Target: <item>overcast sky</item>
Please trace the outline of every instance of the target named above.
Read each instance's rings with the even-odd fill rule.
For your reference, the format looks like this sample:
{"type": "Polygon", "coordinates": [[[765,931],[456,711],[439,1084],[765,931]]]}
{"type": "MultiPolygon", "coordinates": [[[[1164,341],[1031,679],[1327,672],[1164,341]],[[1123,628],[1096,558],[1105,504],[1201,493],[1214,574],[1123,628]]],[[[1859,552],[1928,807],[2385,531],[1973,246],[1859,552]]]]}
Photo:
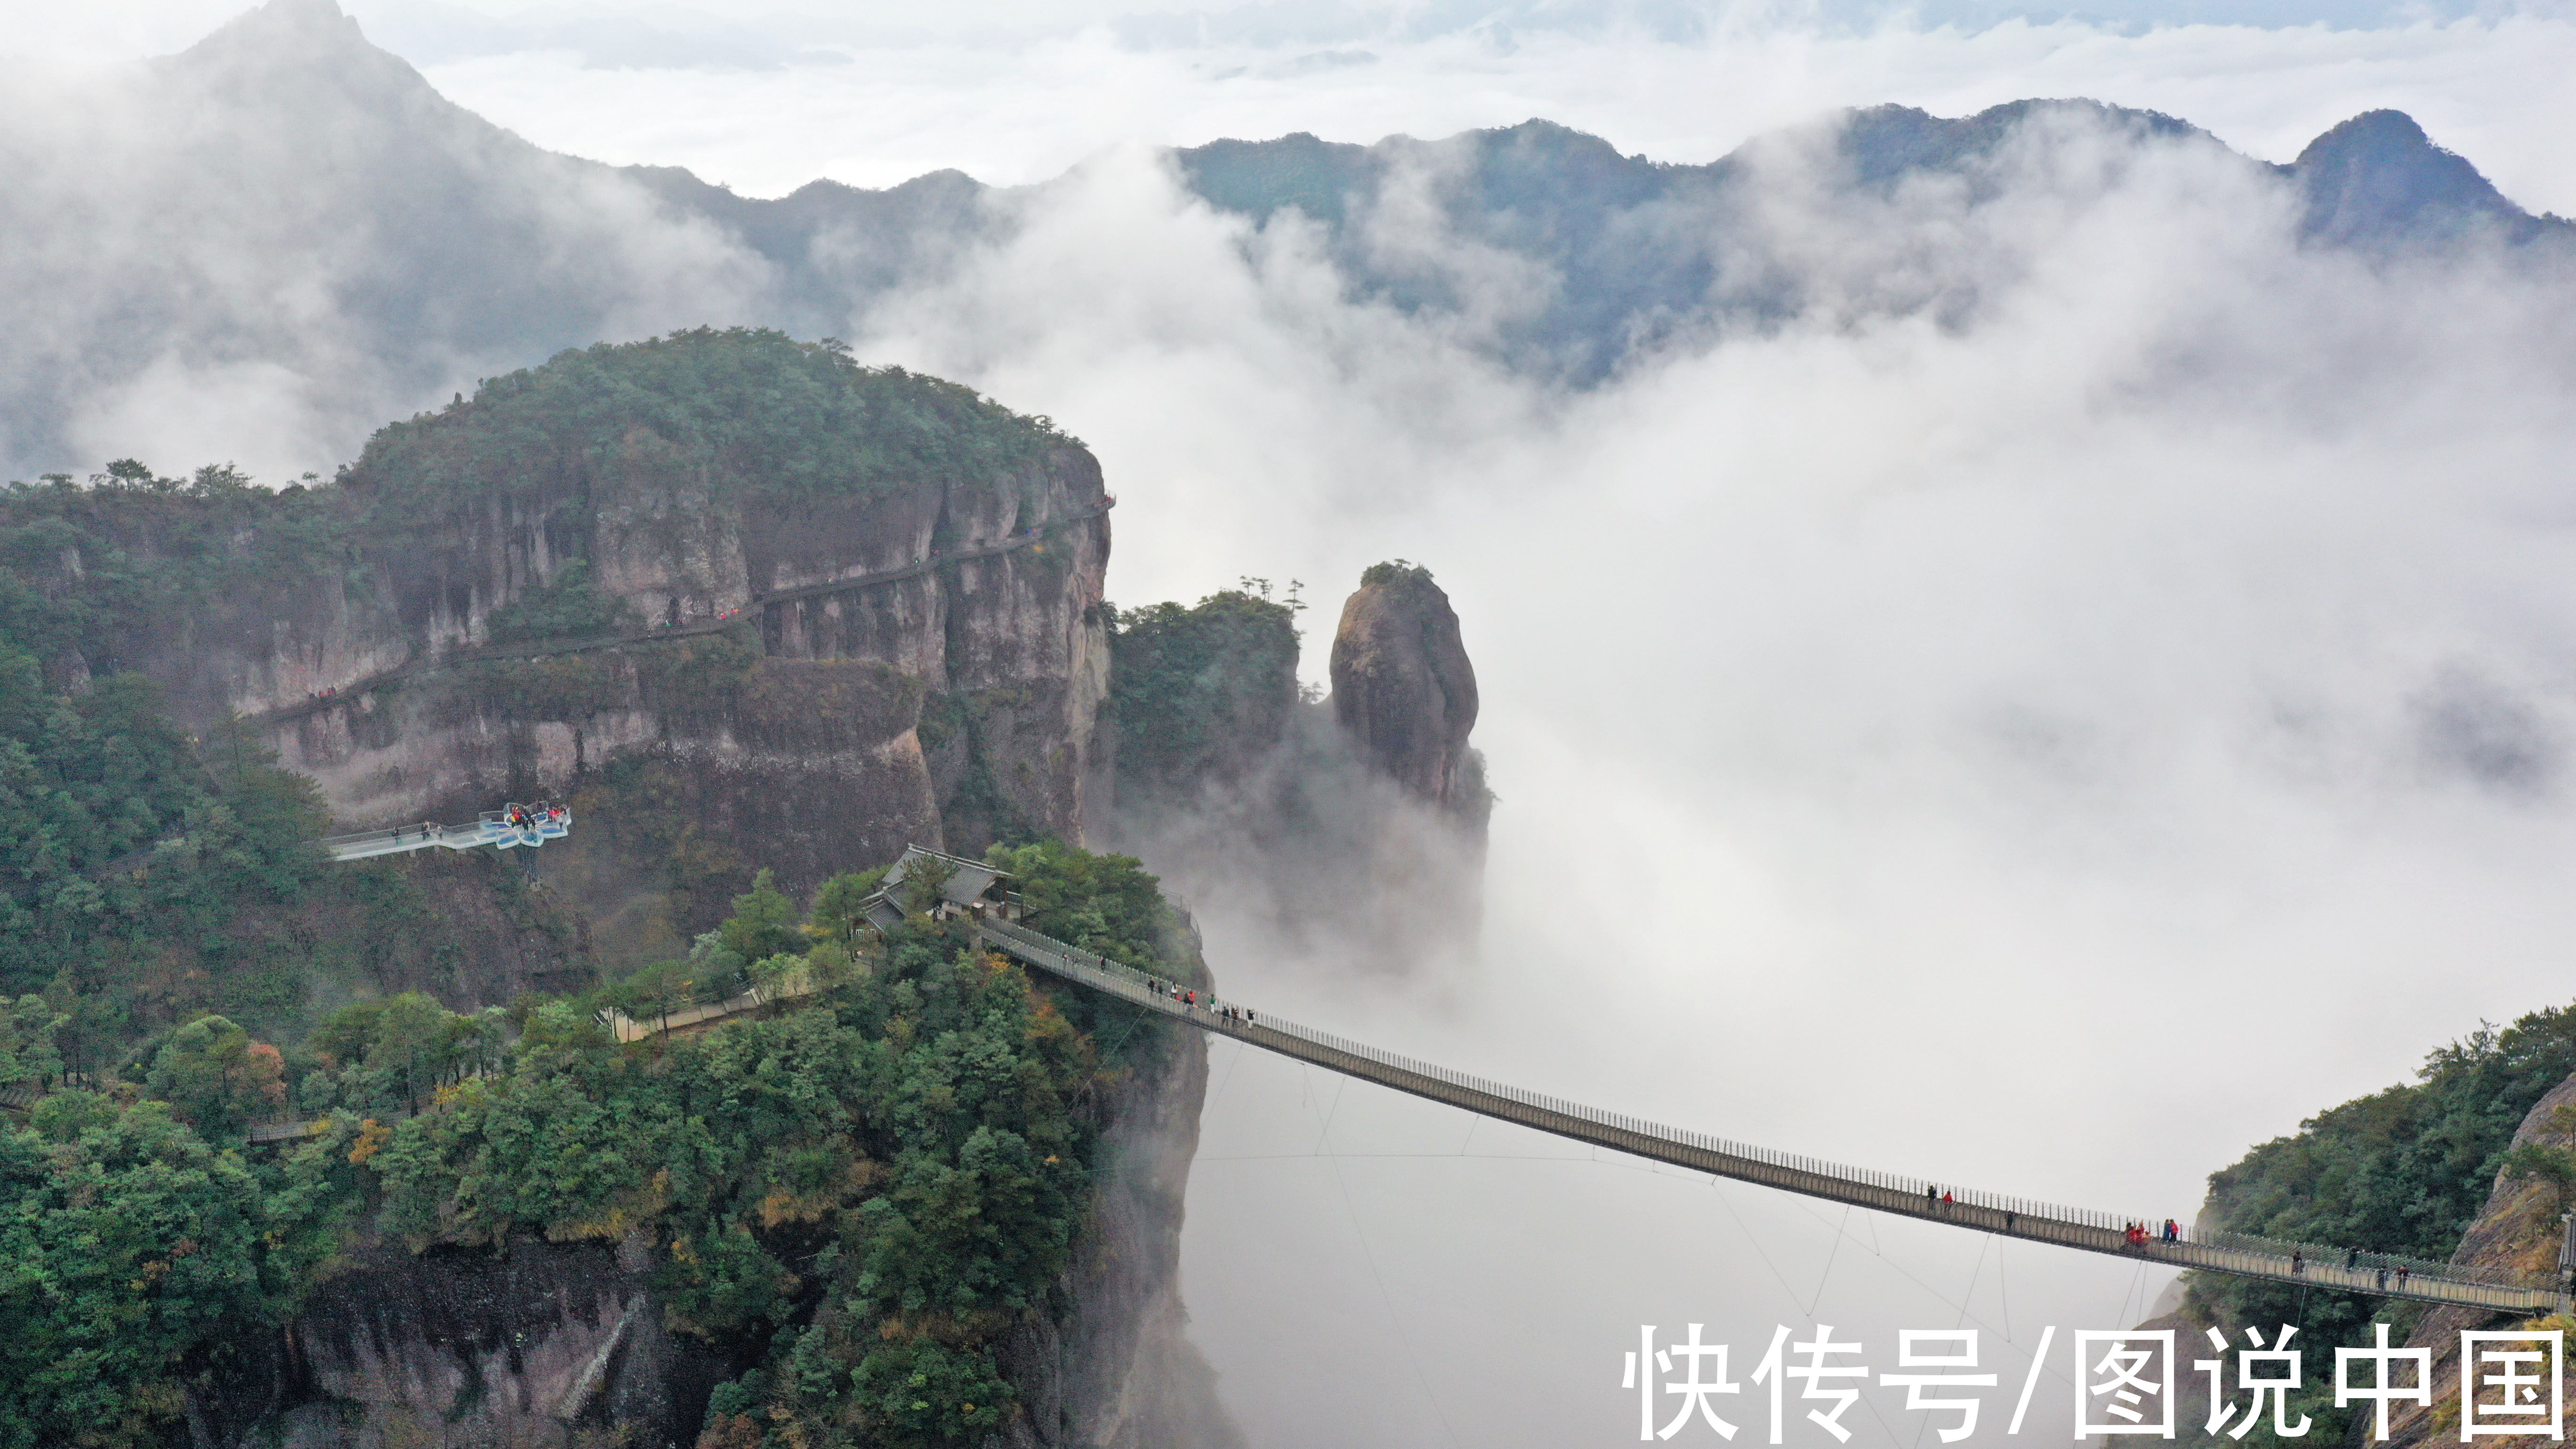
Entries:
{"type": "MultiPolygon", "coordinates": [[[[1246,6],[1133,3],[743,6],[564,4],[557,0],[352,0],[371,37],[422,66],[449,96],[549,147],[612,161],[683,165],[751,194],[779,194],[817,176],[877,186],[947,166],[1002,184],[1040,179],[1114,143],[1182,144],[1301,130],[1360,142],[1398,131],[1427,136],[1545,116],[1662,160],[1707,161],[1753,134],[1835,106],[1903,102],[1951,115],[2030,95],[2079,95],[2186,116],[2247,153],[2283,161],[2330,124],[2374,106],[2406,109],[2534,210],[2576,211],[2576,167],[2557,140],[2576,131],[2576,0],[2117,0],[2019,6],[1996,1],[1562,4],[1437,0],[1401,5],[1290,0],[1246,6]]],[[[162,0],[71,6],[0,3],[0,52],[91,62],[178,50],[240,7],[231,0],[162,0]]]]}
{"type": "MultiPolygon", "coordinates": [[[[1998,205],[1927,190],[1871,209],[1776,179],[1765,220],[1827,292],[1905,267],[1955,268],[1985,304],[1959,327],[1903,317],[1727,339],[1572,397],[1503,373],[1443,328],[1352,301],[1293,224],[1257,236],[1185,197],[1147,147],[1304,130],[1352,141],[1549,117],[1661,159],[1696,162],[1833,107],[1899,100],[1949,115],[2028,95],[2080,95],[2171,112],[2273,161],[2357,111],[2402,107],[2531,208],[2576,212],[2576,19],[2567,9],[2175,4],[2084,11],[1766,9],[1272,6],[1171,22],[1134,5],[942,7],[779,7],[753,19],[662,7],[363,5],[363,23],[453,99],[548,147],[617,162],[677,163],[756,195],[825,177],[878,186],[942,166],[1013,184],[1085,167],[1012,237],[853,332],[862,356],[959,377],[1090,442],[1122,500],[1110,588],[1119,603],[1195,597],[1245,574],[1307,580],[1321,626],[1366,563],[1423,560],[1453,592],[1481,678],[1496,789],[1492,908],[1479,961],[1405,982],[1361,981],[1275,953],[1219,899],[1200,899],[1217,972],[1244,997],[1337,1030],[1571,1096],[1772,1145],[2145,1215],[2190,1216],[2207,1173],[2320,1109],[2403,1078],[2432,1046],[2570,995],[2576,658],[2571,322],[2567,288],[2495,268],[2376,268],[2299,251],[2284,201],[2240,168],[2177,149],[2130,166],[2093,137],[2025,155],[1998,205]]],[[[1220,1047],[1184,1254],[1196,1331],[1262,1449],[1384,1444],[1610,1445],[1632,1430],[1618,1359],[1640,1324],[1696,1321],[1756,1352],[1773,1323],[1992,1328],[2008,1384],[2036,1330],[2134,1322],[2158,1283],[2119,1261],[1994,1244],[1614,1163],[1220,1047]]],[[[233,9],[231,5],[0,6],[0,48],[61,71],[179,49],[233,9]]],[[[1382,240],[1445,264],[1474,259],[1431,232],[1382,240]]],[[[1890,1411],[1862,1442],[1911,1444],[1916,1423],[1890,1411]]],[[[187,436],[215,456],[227,403],[187,436]]],[[[184,405],[184,375],[132,427],[184,405]]]]}

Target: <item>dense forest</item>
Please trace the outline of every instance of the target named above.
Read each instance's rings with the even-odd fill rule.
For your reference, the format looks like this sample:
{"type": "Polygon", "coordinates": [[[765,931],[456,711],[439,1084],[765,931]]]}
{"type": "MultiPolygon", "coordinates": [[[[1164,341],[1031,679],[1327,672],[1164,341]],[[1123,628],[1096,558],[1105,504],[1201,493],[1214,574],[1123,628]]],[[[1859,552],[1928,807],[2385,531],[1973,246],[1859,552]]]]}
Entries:
{"type": "MultiPolygon", "coordinates": [[[[825,988],[794,1011],[729,1021],[699,1035],[616,1045],[595,1019],[600,1006],[666,1000],[677,987],[667,966],[570,997],[459,1015],[413,993],[343,1006],[295,1042],[267,1043],[218,1014],[169,1032],[132,1074],[45,1094],[23,1121],[0,1121],[0,1328],[0,1447],[146,1444],[181,1410],[183,1386],[286,1322],[319,1276],[359,1238],[498,1250],[517,1238],[649,1240],[669,1326],[730,1346],[740,1370],[714,1392],[707,1428],[710,1443],[947,1445],[974,1441],[1016,1412],[997,1347],[1031,1318],[1060,1313],[1060,1281],[1087,1209],[1104,1088],[1172,1044],[1135,1009],[1030,978],[921,911],[931,899],[917,882],[908,924],[882,936],[856,924],[850,907],[876,883],[874,873],[835,879],[805,911],[762,881],[686,966],[701,995],[792,971],[825,988]],[[328,1129],[284,1150],[246,1148],[247,1126],[295,1101],[328,1129]]],[[[1153,881],[1130,860],[1044,843],[996,853],[1041,931],[1179,979],[1199,971],[1153,881]]],[[[62,1020],[36,1005],[9,1020],[8,1060],[43,1074],[62,1020]]]]}
{"type": "MultiPolygon", "coordinates": [[[[2512,1135],[2536,1102],[2576,1072],[2576,1007],[2538,1010],[2501,1029],[2486,1027],[2431,1052],[2415,1080],[2338,1106],[2302,1123],[2299,1133],[2264,1143],[2210,1178],[2209,1214],[2219,1229],[2303,1241],[2357,1245],[2388,1253],[2447,1260],[2482,1210],[2499,1171],[2509,1165],[2512,1135]]],[[[2302,1443],[2336,1442],[2345,1436],[2355,1410],[2333,1407],[2333,1349],[2371,1344],[2373,1322],[2390,1323],[2400,1339],[2425,1311],[2422,1304],[2209,1274],[2189,1274],[2184,1313],[2195,1321],[2230,1327],[2295,1325],[2304,1354],[2304,1395],[2293,1399],[2290,1423],[2306,1412],[2318,1425],[2302,1443]]],[[[2268,1421],[2245,1442],[2269,1441],[2268,1421]]]]}

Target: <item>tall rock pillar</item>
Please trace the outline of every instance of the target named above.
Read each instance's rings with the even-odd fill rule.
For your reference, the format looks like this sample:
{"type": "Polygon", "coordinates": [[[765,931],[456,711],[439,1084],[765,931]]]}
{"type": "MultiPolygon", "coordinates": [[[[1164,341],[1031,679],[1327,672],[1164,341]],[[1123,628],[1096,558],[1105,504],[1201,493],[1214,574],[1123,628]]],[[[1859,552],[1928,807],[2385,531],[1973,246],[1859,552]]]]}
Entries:
{"type": "Polygon", "coordinates": [[[1480,759],[1466,744],[1479,710],[1476,679],[1450,600],[1425,568],[1399,560],[1370,567],[1343,609],[1329,658],[1334,717],[1372,767],[1467,827],[1481,843],[1490,804],[1480,759]]]}

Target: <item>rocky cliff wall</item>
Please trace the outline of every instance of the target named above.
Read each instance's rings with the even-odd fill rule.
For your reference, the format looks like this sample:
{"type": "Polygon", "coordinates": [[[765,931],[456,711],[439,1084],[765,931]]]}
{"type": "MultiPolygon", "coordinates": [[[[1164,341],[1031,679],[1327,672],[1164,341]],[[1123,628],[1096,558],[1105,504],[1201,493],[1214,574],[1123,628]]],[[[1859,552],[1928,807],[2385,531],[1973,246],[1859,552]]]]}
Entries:
{"type": "Polygon", "coordinates": [[[978,768],[996,800],[971,802],[1033,832],[1080,840],[1084,764],[1108,665],[1098,605],[1110,540],[1098,464],[1070,443],[1025,468],[977,487],[910,487],[868,502],[727,507],[654,477],[576,475],[533,497],[474,510],[443,532],[382,552],[358,578],[316,581],[263,638],[197,642],[185,698],[267,719],[282,761],[321,782],[336,818],[357,829],[492,805],[502,793],[569,795],[586,771],[629,749],[664,748],[726,768],[758,763],[760,725],[719,708],[684,713],[660,708],[629,680],[586,680],[578,663],[468,662],[499,610],[537,594],[581,558],[600,592],[645,625],[624,654],[679,647],[650,637],[741,618],[768,659],[878,664],[920,683],[921,697],[957,696],[978,725],[973,752],[948,763],[939,781],[901,712],[874,711],[827,749],[803,748],[808,764],[854,781],[848,790],[817,781],[840,811],[922,829],[914,798],[938,783],[951,798],[978,768]],[[555,691],[496,701],[485,686],[511,670],[555,691]]]}
{"type": "Polygon", "coordinates": [[[1048,1449],[1158,1449],[1178,1445],[1223,1449],[1242,1443],[1241,1435],[1214,1396],[1214,1372],[1186,1338],[1188,1315],[1179,1289],[1178,1244],[1207,1073],[1206,1039],[1193,1031],[1181,1035],[1152,1072],[1127,1081],[1113,1103],[1101,1144],[1105,1162],[1091,1221],[1065,1283],[1069,1314],[1024,1331],[1005,1351],[1005,1367],[1022,1392],[1025,1414],[1013,1428],[1011,1443],[1048,1449]]]}
{"type": "Polygon", "coordinates": [[[556,1244],[523,1240],[501,1255],[472,1249],[416,1256],[382,1244],[363,1248],[348,1271],[326,1282],[286,1334],[285,1390],[298,1401],[271,1421],[287,1449],[373,1449],[407,1444],[452,1449],[555,1449],[583,1442],[612,1442],[621,1428],[631,1449],[689,1445],[709,1392],[729,1371],[729,1356],[700,1340],[665,1333],[644,1245],[556,1244]]]}

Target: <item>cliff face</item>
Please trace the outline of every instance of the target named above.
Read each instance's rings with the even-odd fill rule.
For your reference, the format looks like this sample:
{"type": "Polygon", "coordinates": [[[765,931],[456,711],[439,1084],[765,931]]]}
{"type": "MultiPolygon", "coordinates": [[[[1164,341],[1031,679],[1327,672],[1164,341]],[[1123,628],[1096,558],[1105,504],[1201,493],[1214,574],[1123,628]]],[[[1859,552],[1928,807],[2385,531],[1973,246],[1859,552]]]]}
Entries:
{"type": "Polygon", "coordinates": [[[278,1396],[303,1400],[270,1421],[289,1449],[335,1449],[343,1445],[568,1446],[623,1428],[634,1448],[689,1443],[707,1394],[727,1371],[727,1357],[697,1339],[665,1334],[645,1247],[521,1242],[505,1256],[465,1251],[418,1256],[382,1246],[362,1249],[348,1271],[326,1282],[290,1330],[277,1377],[278,1396]]]}
{"type": "Polygon", "coordinates": [[[1114,1103],[1102,1150],[1112,1169],[1101,1184],[1092,1223],[1066,1284],[1072,1308],[1067,1320],[1043,1324],[1013,1345],[1007,1360],[1028,1410],[1014,1443],[1066,1449],[1158,1449],[1178,1445],[1223,1449],[1242,1443],[1239,1431],[1216,1400],[1213,1371],[1186,1338],[1187,1313],[1178,1288],[1178,1241],[1207,1075],[1207,1039],[1194,1031],[1185,1035],[1155,1073],[1128,1081],[1114,1103]]]}
{"type": "Polygon", "coordinates": [[[998,817],[1029,831],[1079,838],[1083,763],[1107,665],[1096,610],[1110,537],[1096,462],[1067,444],[1036,463],[976,488],[917,486],[862,504],[724,507],[649,475],[583,474],[525,500],[494,504],[399,555],[373,558],[372,577],[316,583],[316,598],[262,638],[198,653],[200,701],[274,719],[270,735],[284,762],[321,782],[338,819],[363,828],[491,804],[504,794],[569,794],[588,772],[623,752],[663,747],[711,773],[744,776],[744,788],[802,793],[820,816],[880,819],[897,842],[940,831],[924,806],[990,782],[962,824],[989,836],[998,817]],[[489,640],[494,613],[547,587],[573,558],[586,558],[599,592],[645,622],[624,648],[469,665],[456,657],[489,640]],[[739,618],[763,645],[748,698],[686,702],[650,687],[651,660],[679,649],[683,632],[739,618]],[[796,740],[785,755],[772,718],[820,690],[865,697],[832,738],[796,740]],[[956,696],[974,733],[928,756],[916,731],[924,698],[956,696]],[[887,685],[888,670],[917,688],[887,685]]]}

